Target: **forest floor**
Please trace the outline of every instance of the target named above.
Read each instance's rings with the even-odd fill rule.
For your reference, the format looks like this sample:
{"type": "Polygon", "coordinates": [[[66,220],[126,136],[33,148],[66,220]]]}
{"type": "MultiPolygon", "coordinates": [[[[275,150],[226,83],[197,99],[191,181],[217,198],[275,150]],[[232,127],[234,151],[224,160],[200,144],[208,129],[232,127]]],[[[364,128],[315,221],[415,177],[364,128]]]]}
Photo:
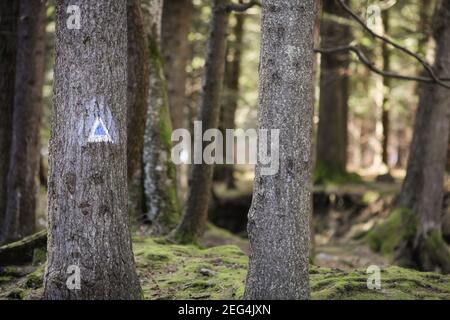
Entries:
{"type": "MultiPolygon", "coordinates": [[[[367,183],[349,184],[345,186],[336,186],[316,187],[314,191],[315,217],[314,215],[315,235],[314,260],[310,269],[311,299],[450,299],[450,276],[431,272],[420,272],[391,265],[389,256],[383,256],[370,250],[363,237],[375,225],[389,215],[392,200],[399,188],[399,184],[395,182],[385,182],[374,181],[367,183]],[[381,289],[369,289],[367,284],[369,275],[367,267],[377,265],[381,271],[381,289]]],[[[164,239],[145,236],[146,232],[137,232],[133,238],[134,248],[137,269],[145,299],[242,299],[248,263],[249,244],[244,231],[236,229],[234,233],[210,224],[199,246],[190,246],[171,244],[164,239]]],[[[33,264],[22,266],[12,266],[0,268],[0,299],[41,299],[45,257],[38,258],[33,264]]],[[[219,225],[225,221],[231,224],[222,226],[232,230],[235,225],[243,225],[248,204],[249,185],[245,183],[239,185],[237,190],[226,190],[219,185],[215,190],[216,196],[212,220],[217,220],[219,225]],[[222,209],[232,207],[233,213],[222,209]]]]}
{"type": "MultiPolygon", "coordinates": [[[[248,249],[248,242],[220,228],[210,226],[200,247],[172,244],[163,239],[134,236],[134,249],[137,269],[145,299],[242,299],[244,292],[244,286],[249,256],[241,249],[248,249]],[[215,244],[211,247],[205,246],[215,244]]],[[[450,277],[435,273],[426,273],[387,265],[384,259],[367,252],[358,243],[345,247],[320,246],[316,248],[318,253],[315,264],[310,267],[311,299],[450,299],[450,277]],[[376,261],[380,263],[381,271],[381,289],[368,289],[366,263],[376,261]]],[[[31,265],[6,267],[0,270],[0,299],[41,299],[43,290],[44,262],[31,265]]]]}

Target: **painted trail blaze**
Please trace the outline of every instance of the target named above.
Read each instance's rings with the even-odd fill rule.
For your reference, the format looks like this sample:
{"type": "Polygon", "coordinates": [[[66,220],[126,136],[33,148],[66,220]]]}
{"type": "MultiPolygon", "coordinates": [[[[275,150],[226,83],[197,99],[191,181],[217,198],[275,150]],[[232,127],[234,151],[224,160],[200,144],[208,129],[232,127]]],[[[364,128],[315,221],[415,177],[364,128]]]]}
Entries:
{"type": "Polygon", "coordinates": [[[94,143],[101,142],[113,142],[111,137],[103,121],[100,117],[97,117],[92,127],[88,142],[94,143]]]}

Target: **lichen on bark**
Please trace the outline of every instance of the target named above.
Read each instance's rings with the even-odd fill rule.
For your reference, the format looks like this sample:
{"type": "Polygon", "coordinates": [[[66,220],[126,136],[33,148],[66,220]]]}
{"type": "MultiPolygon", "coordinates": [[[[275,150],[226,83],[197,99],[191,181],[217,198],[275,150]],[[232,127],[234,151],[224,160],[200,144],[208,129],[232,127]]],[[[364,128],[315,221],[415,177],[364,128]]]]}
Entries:
{"type": "Polygon", "coordinates": [[[160,40],[162,1],[158,0],[151,0],[147,9],[147,32],[149,49],[150,69],[150,86],[147,119],[144,141],[143,162],[144,186],[146,217],[153,225],[154,232],[161,234],[167,233],[178,224],[180,216],[180,208],[178,200],[176,185],[176,169],[174,164],[171,160],[171,153],[172,143],[171,139],[172,129],[168,101],[167,88],[160,49],[160,40]]]}

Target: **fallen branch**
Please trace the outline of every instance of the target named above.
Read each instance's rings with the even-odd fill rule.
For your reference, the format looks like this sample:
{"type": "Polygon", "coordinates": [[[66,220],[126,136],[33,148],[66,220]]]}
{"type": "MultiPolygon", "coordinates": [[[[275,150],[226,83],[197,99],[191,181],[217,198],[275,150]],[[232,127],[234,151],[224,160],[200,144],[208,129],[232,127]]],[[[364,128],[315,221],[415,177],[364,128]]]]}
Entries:
{"type": "Polygon", "coordinates": [[[44,230],[39,232],[20,240],[0,247],[0,266],[17,265],[28,263],[33,261],[33,258],[35,249],[46,249],[47,241],[47,234],[46,230],[44,230]]]}

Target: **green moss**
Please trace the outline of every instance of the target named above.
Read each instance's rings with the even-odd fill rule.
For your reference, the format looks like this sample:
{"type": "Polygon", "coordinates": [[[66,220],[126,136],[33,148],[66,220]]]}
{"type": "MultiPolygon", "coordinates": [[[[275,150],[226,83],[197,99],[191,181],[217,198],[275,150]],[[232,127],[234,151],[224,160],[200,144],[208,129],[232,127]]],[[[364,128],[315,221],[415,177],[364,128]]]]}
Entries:
{"type": "Polygon", "coordinates": [[[249,245],[248,240],[234,234],[227,230],[218,227],[210,223],[208,223],[203,239],[204,240],[200,242],[206,246],[210,246],[214,245],[214,241],[221,242],[219,243],[230,245],[234,245],[246,251],[249,245]]]}
{"type": "Polygon", "coordinates": [[[7,296],[9,299],[20,300],[26,299],[25,298],[26,295],[25,290],[24,290],[17,288],[9,292],[7,296]]]}
{"type": "Polygon", "coordinates": [[[14,277],[8,276],[0,276],[0,285],[10,282],[13,278],[14,277]]]}
{"type": "Polygon", "coordinates": [[[180,228],[176,228],[169,236],[169,239],[174,242],[178,244],[185,244],[185,245],[189,244],[198,245],[199,241],[198,237],[195,233],[182,230],[180,228]]]}
{"type": "MultiPolygon", "coordinates": [[[[172,244],[163,238],[154,238],[134,237],[134,247],[137,271],[141,281],[144,299],[242,299],[244,294],[245,279],[247,274],[248,258],[239,248],[233,245],[227,245],[203,249],[194,245],[184,245],[172,244]]],[[[423,272],[397,267],[389,267],[381,270],[381,290],[371,290],[367,288],[368,275],[365,269],[360,269],[348,271],[311,266],[310,275],[311,299],[356,299],[361,300],[392,299],[450,299],[450,276],[431,272],[423,272]]],[[[17,286],[12,290],[2,293],[0,284],[0,298],[21,299],[38,298],[42,296],[42,281],[44,273],[43,265],[25,277],[10,281],[18,281],[17,286]]],[[[11,286],[9,281],[6,286],[11,286]]]]}
{"type": "Polygon", "coordinates": [[[39,271],[31,273],[26,277],[25,286],[26,288],[33,289],[37,289],[42,287],[43,285],[43,274],[39,269],[39,271]]]}
{"type": "Polygon", "coordinates": [[[396,208],[389,216],[386,220],[377,225],[372,228],[363,239],[370,247],[373,251],[392,256],[394,253],[395,249],[401,241],[408,239],[414,236],[416,232],[417,218],[415,214],[411,210],[404,208],[396,208]]]}
{"type": "Polygon", "coordinates": [[[424,235],[420,242],[418,253],[418,261],[420,269],[433,271],[436,270],[446,274],[450,274],[450,251],[449,247],[443,238],[441,232],[437,230],[433,230],[424,235]]]}
{"type": "Polygon", "coordinates": [[[240,249],[234,246],[221,246],[208,249],[203,249],[193,245],[159,244],[150,238],[135,244],[135,250],[138,273],[143,281],[142,285],[145,297],[149,299],[242,299],[247,265],[247,257],[240,249]],[[208,272],[204,272],[205,268],[208,272]]]}
{"type": "Polygon", "coordinates": [[[2,267],[0,273],[1,276],[14,277],[18,277],[23,276],[23,272],[22,272],[16,267],[12,266],[8,266],[6,267],[2,267]]]}
{"type": "Polygon", "coordinates": [[[338,169],[319,163],[318,163],[315,168],[313,172],[313,180],[314,184],[322,185],[329,184],[337,184],[339,185],[347,183],[357,183],[362,181],[361,177],[356,173],[352,173],[338,169]]]}
{"type": "MultiPolygon", "coordinates": [[[[244,286],[247,269],[248,258],[237,246],[221,246],[208,249],[204,249],[191,245],[159,244],[150,238],[136,245],[136,258],[139,274],[143,282],[143,289],[146,299],[242,299],[244,292],[244,286]],[[159,257],[163,253],[164,261],[155,265],[147,259],[153,256],[149,253],[155,254],[159,257]],[[201,269],[206,269],[212,271],[205,274],[201,269]]],[[[391,267],[381,270],[381,290],[371,290],[367,288],[367,281],[368,275],[365,269],[354,270],[350,272],[334,269],[322,268],[311,265],[310,276],[311,295],[312,299],[361,299],[365,300],[386,299],[450,299],[450,276],[446,276],[435,273],[429,273],[396,267],[391,267]]]]}
{"type": "Polygon", "coordinates": [[[404,300],[427,299],[450,299],[450,277],[434,273],[420,272],[413,270],[397,267],[390,267],[381,270],[381,290],[375,290],[368,289],[367,284],[368,275],[364,269],[347,272],[335,269],[319,268],[316,267],[311,269],[311,273],[310,282],[312,299],[365,300],[404,300]]]}
{"type": "Polygon", "coordinates": [[[46,256],[47,252],[46,249],[42,248],[35,248],[33,252],[33,265],[38,265],[46,262],[46,256]]]}
{"type": "Polygon", "coordinates": [[[181,211],[176,186],[176,168],[171,159],[172,142],[171,138],[172,132],[172,127],[169,108],[169,101],[167,93],[167,85],[163,69],[163,62],[160,51],[159,44],[155,35],[151,35],[148,42],[151,66],[158,78],[157,85],[161,96],[162,102],[158,107],[157,113],[158,117],[159,131],[158,129],[160,148],[166,155],[166,159],[164,165],[166,170],[167,182],[165,185],[164,195],[166,204],[165,210],[159,214],[157,223],[162,226],[165,230],[170,230],[177,225],[181,217],[181,211]]]}

